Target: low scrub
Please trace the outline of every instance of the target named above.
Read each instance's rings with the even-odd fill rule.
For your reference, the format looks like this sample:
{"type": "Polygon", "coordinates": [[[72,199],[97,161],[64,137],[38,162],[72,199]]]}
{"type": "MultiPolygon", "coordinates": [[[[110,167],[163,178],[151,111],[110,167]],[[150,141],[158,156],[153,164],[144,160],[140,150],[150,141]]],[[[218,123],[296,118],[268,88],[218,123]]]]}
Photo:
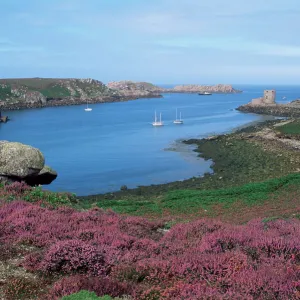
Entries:
{"type": "Polygon", "coordinates": [[[122,216],[110,211],[106,212],[97,208],[87,211],[81,212],[69,207],[42,207],[38,204],[24,201],[14,201],[0,205],[0,244],[5,245],[30,245],[33,250],[22,260],[22,266],[36,275],[50,276],[55,282],[43,299],[57,300],[82,290],[93,292],[99,297],[107,295],[114,297],[130,296],[134,299],[144,300],[149,299],[287,299],[300,299],[300,245],[299,241],[300,231],[300,220],[254,220],[245,225],[231,225],[207,219],[199,220],[189,223],[176,225],[163,234],[161,228],[164,224],[157,222],[150,222],[143,218],[122,216]]]}

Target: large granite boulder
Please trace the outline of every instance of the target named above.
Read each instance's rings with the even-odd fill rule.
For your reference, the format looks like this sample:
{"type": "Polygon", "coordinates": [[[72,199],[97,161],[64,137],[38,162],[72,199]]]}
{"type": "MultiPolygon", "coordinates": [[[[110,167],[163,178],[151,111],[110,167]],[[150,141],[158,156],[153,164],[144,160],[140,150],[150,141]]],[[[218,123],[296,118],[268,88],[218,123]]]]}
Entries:
{"type": "Polygon", "coordinates": [[[31,146],[22,144],[17,142],[0,141],[0,181],[3,182],[20,181],[24,181],[30,185],[49,184],[57,177],[57,173],[49,167],[45,166],[45,160],[43,155],[41,151],[31,146]]]}

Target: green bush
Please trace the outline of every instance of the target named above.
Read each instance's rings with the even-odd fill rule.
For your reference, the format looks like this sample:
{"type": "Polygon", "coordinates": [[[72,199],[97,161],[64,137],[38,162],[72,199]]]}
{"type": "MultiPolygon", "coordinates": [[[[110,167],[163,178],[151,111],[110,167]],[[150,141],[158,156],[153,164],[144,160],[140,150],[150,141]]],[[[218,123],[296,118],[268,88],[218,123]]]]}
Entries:
{"type": "Polygon", "coordinates": [[[91,292],[83,290],[78,293],[63,297],[62,300],[112,300],[114,299],[109,296],[98,297],[94,292],[91,292]]]}

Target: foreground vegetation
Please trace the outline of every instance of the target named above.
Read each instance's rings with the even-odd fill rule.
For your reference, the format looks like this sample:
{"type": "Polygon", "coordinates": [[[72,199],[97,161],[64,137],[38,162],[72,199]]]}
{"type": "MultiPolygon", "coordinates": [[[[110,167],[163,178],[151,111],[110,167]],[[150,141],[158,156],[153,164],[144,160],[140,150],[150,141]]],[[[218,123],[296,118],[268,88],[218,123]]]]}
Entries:
{"type": "MultiPolygon", "coordinates": [[[[47,201],[41,199],[32,203],[22,200],[25,186],[16,184],[9,189],[19,200],[2,201],[0,207],[0,245],[1,256],[0,273],[2,285],[0,291],[5,299],[58,299],[83,291],[95,292],[98,297],[107,296],[129,299],[297,299],[300,294],[299,278],[300,274],[300,246],[298,238],[300,233],[300,220],[295,219],[283,220],[253,220],[244,225],[232,225],[209,219],[199,219],[193,222],[174,225],[168,231],[162,221],[150,222],[144,218],[125,216],[95,208],[85,211],[79,211],[71,207],[47,205],[47,201]]],[[[270,190],[272,185],[276,188],[281,184],[293,183],[300,178],[292,177],[276,183],[268,183],[261,191],[270,190]]]]}
{"type": "MultiPolygon", "coordinates": [[[[0,298],[11,300],[20,299],[72,300],[95,299],[151,300],[162,299],[279,299],[300,299],[300,293],[300,194],[299,151],[284,147],[281,142],[267,141],[254,133],[258,128],[248,128],[238,133],[199,141],[189,141],[198,144],[202,156],[214,159],[214,174],[177,183],[79,199],[74,195],[66,193],[55,193],[44,191],[39,187],[33,188],[21,183],[0,187],[0,298]]],[[[291,132],[291,127],[276,129],[285,139],[291,132]]]]}

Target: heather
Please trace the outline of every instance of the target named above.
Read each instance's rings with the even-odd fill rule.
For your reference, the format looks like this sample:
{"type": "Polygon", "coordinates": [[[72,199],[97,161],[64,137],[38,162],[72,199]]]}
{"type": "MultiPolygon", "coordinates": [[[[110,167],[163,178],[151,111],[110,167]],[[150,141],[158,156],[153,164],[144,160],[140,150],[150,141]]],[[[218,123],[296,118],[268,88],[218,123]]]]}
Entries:
{"type": "MultiPolygon", "coordinates": [[[[161,222],[152,222],[140,217],[123,216],[113,212],[95,208],[85,211],[78,211],[68,206],[56,207],[42,205],[38,202],[32,203],[20,200],[1,203],[0,210],[0,243],[2,247],[23,248],[27,250],[19,257],[18,264],[20,269],[24,269],[33,276],[30,280],[30,284],[14,284],[15,278],[7,278],[0,288],[2,294],[11,296],[4,299],[32,299],[34,294],[41,299],[57,299],[84,291],[93,292],[99,297],[108,295],[112,297],[130,297],[141,300],[146,299],[298,299],[300,295],[300,221],[296,219],[264,221],[257,219],[242,225],[233,225],[209,219],[203,219],[173,226],[170,230],[162,230],[165,225],[161,222]],[[43,296],[40,296],[39,282],[43,282],[43,296]]],[[[7,256],[5,264],[11,261],[7,256]]]]}

